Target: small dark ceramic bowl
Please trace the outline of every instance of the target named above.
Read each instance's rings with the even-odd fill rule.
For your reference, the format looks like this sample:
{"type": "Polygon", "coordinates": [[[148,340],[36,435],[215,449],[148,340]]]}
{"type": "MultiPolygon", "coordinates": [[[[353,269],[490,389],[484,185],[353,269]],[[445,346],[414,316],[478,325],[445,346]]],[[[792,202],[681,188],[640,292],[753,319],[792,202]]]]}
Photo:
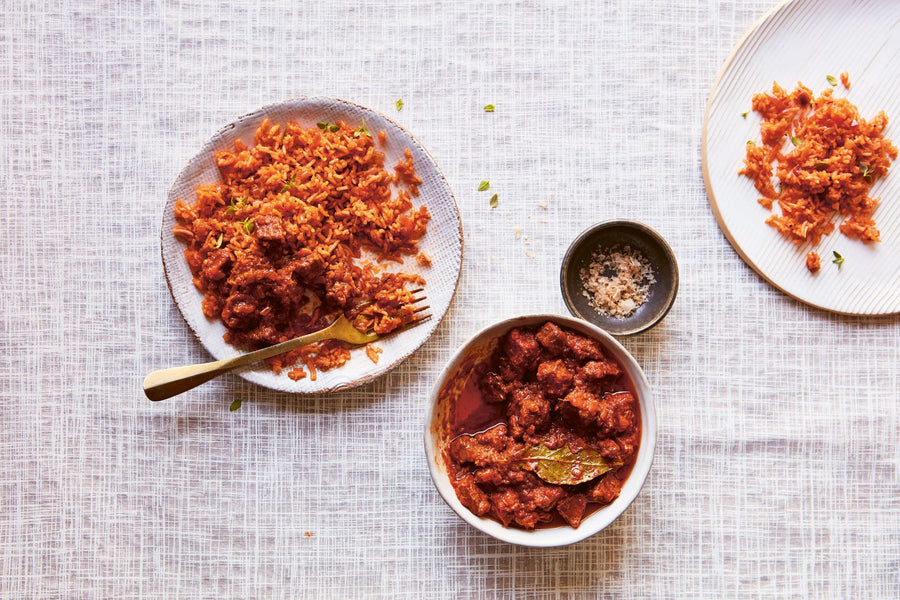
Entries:
{"type": "Polygon", "coordinates": [[[614,335],[625,336],[645,331],[663,319],[673,305],[677,293],[679,281],[677,263],[670,246],[655,230],[639,222],[624,220],[612,220],[596,224],[579,235],[570,246],[563,260],[560,277],[561,290],[567,307],[572,314],[597,326],[614,335]],[[595,310],[583,294],[584,289],[580,275],[582,269],[587,267],[595,250],[627,245],[641,253],[650,264],[655,281],[650,287],[648,300],[631,315],[625,318],[610,317],[595,310]]]}

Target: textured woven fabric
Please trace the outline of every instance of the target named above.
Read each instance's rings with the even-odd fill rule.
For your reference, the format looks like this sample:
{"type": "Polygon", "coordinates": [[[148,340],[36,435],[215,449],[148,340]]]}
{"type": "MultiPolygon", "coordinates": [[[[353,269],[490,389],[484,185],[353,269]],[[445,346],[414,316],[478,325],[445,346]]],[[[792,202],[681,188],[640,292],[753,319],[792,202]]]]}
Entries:
{"type": "Polygon", "coordinates": [[[251,3],[10,1],[0,15],[0,182],[4,191],[0,309],[0,598],[711,598],[900,597],[900,323],[897,318],[851,319],[808,308],[774,290],[741,261],[715,225],[700,177],[701,126],[706,96],[732,46],[775,0],[586,2],[413,0],[251,3]],[[384,112],[409,129],[433,155],[457,196],[466,233],[463,272],[455,302],[434,336],[405,364],[372,384],[344,393],[307,397],[271,392],[229,375],[165,403],[151,404],[141,393],[141,379],[151,369],[208,360],[169,297],[159,259],[159,224],[167,190],[181,168],[219,127],[263,105],[302,94],[338,96],[384,112]],[[591,223],[612,217],[638,218],[668,238],[679,260],[682,286],[674,309],[656,329],[622,341],[643,366],[656,393],[660,435],[653,469],[636,503],[606,531],[573,547],[546,550],[518,548],[487,538],[458,519],[437,497],[424,461],[422,427],[427,396],[444,361],[476,330],[506,315],[564,310],[556,279],[567,242],[591,223]],[[240,411],[227,410],[235,397],[246,399],[240,411]],[[491,180],[491,193],[476,191],[481,179],[491,180]]]}

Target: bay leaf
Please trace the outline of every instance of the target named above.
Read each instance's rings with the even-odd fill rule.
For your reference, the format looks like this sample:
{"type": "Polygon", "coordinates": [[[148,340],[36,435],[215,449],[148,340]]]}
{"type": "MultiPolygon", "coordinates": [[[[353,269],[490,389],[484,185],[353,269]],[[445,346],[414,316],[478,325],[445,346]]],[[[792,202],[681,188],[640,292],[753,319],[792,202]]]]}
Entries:
{"type": "Polygon", "coordinates": [[[575,485],[593,480],[613,469],[620,467],[622,463],[604,458],[599,452],[592,448],[586,447],[577,452],[573,452],[565,445],[556,449],[551,449],[541,443],[524,450],[516,457],[516,461],[524,468],[533,472],[547,483],[563,485],[575,485]]]}

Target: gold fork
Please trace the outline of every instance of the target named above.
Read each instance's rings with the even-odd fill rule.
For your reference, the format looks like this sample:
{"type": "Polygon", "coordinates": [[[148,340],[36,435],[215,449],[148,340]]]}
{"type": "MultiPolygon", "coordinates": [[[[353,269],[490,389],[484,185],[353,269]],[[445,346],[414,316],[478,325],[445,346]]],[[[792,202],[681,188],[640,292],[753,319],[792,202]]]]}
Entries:
{"type": "MultiPolygon", "coordinates": [[[[381,337],[372,331],[364,332],[356,329],[342,313],[332,324],[321,330],[233,358],[193,365],[156,370],[147,375],[143,383],[145,395],[152,401],[160,401],[182,393],[200,385],[220,375],[241,367],[287,352],[312,343],[330,339],[336,339],[355,345],[366,344],[377,340],[381,337]]],[[[417,325],[429,319],[431,315],[420,315],[430,306],[420,306],[414,311],[415,319],[390,333],[395,333],[417,325]]],[[[427,299],[423,296],[414,298],[410,304],[418,304],[427,299]]],[[[414,295],[424,290],[420,288],[412,291],[414,295]]]]}

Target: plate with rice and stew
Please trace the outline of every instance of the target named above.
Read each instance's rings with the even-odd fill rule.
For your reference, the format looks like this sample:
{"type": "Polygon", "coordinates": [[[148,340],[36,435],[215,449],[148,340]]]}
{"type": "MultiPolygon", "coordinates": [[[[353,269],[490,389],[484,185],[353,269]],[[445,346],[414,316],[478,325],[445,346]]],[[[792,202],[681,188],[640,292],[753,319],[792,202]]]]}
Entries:
{"type": "Polygon", "coordinates": [[[780,5],[758,23],[729,57],[709,97],[703,133],[703,172],[710,203],[722,231],[744,261],[778,289],[803,302],[838,314],[877,315],[900,313],[900,194],[896,162],[900,140],[900,80],[896,76],[896,64],[900,51],[900,4],[892,0],[863,0],[850,6],[842,0],[796,0],[780,5]]]}
{"type": "Polygon", "coordinates": [[[370,345],[355,347],[333,340],[309,345],[238,372],[244,379],[276,390],[304,393],[333,391],[366,383],[398,365],[428,339],[447,310],[454,295],[461,269],[462,237],[460,214],[448,184],[423,146],[395,122],[376,112],[339,99],[308,97],[271,105],[238,119],[213,136],[178,176],[169,194],[162,221],[161,240],[164,269],[173,298],[197,338],[216,359],[225,359],[322,329],[342,313],[361,330],[373,330],[383,337],[370,345]],[[412,327],[417,318],[415,299],[425,293],[432,318],[412,327]]]}

